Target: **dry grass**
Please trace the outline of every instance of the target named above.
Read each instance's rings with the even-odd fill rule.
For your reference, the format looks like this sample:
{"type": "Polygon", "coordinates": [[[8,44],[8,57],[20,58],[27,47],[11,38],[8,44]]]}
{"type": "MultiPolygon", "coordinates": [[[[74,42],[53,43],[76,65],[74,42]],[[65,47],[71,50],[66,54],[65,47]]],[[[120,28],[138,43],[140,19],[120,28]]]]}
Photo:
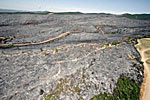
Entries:
{"type": "Polygon", "coordinates": [[[145,57],[150,58],[150,50],[148,50],[144,52],[145,57]]]}
{"type": "Polygon", "coordinates": [[[131,60],[136,59],[136,56],[129,56],[127,57],[131,60]]]}
{"type": "Polygon", "coordinates": [[[148,64],[150,64],[150,59],[149,59],[145,62],[148,64]]]}
{"type": "Polygon", "coordinates": [[[26,21],[25,24],[38,24],[38,22],[36,21],[28,20],[30,21],[26,21]]]}
{"type": "Polygon", "coordinates": [[[141,49],[145,49],[150,48],[150,40],[145,38],[144,39],[140,39],[141,45],[140,44],[141,49]]]}

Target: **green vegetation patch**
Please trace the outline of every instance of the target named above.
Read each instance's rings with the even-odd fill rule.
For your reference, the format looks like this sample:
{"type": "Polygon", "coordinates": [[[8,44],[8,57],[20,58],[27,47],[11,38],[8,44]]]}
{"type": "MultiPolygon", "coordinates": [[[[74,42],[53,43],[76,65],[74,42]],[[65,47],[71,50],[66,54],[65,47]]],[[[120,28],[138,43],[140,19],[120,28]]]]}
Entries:
{"type": "Polygon", "coordinates": [[[108,13],[85,13],[83,14],[94,15],[112,15],[114,14],[108,13]]]}
{"type": "Polygon", "coordinates": [[[101,94],[93,98],[92,100],[114,100],[113,96],[107,93],[103,93],[105,94],[101,94]]]}
{"type": "Polygon", "coordinates": [[[124,40],[129,44],[136,43],[138,38],[139,37],[125,37],[124,40]]]}
{"type": "Polygon", "coordinates": [[[123,76],[122,76],[118,79],[117,86],[114,90],[113,95],[107,93],[101,94],[97,96],[96,96],[90,100],[139,100],[140,94],[140,89],[138,85],[137,85],[135,81],[123,76]]]}
{"type": "Polygon", "coordinates": [[[131,19],[146,20],[150,20],[150,14],[125,14],[121,15],[121,17],[125,17],[131,19]]]}
{"type": "Polygon", "coordinates": [[[7,45],[0,45],[0,48],[11,48],[15,46],[13,44],[9,44],[7,45]]]}
{"type": "Polygon", "coordinates": [[[115,46],[120,44],[120,42],[114,42],[112,43],[111,44],[111,45],[115,45],[115,46]]]}
{"type": "Polygon", "coordinates": [[[55,12],[57,13],[53,13],[56,14],[84,14],[80,12],[55,12]]]}

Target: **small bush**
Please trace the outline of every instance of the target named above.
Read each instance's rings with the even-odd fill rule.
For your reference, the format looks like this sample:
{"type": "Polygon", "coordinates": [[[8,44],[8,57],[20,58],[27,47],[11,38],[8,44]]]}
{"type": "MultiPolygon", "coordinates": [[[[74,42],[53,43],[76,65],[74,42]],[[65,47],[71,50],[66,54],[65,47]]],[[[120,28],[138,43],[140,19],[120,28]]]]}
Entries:
{"type": "Polygon", "coordinates": [[[121,76],[118,81],[117,86],[114,90],[113,95],[111,95],[107,93],[101,94],[91,99],[92,100],[139,100],[140,94],[140,89],[138,85],[137,85],[135,81],[123,76],[121,76]]]}
{"type": "Polygon", "coordinates": [[[9,44],[7,45],[0,45],[0,48],[11,48],[15,46],[13,44],[9,44]]]}

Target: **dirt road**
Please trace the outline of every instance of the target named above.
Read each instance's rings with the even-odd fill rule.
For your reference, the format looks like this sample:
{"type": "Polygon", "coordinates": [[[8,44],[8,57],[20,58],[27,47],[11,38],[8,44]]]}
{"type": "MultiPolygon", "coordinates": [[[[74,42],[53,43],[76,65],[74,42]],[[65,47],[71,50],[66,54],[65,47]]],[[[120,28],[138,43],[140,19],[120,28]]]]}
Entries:
{"type": "MultiPolygon", "coordinates": [[[[140,50],[141,49],[137,48],[142,58],[141,61],[144,62],[144,81],[142,85],[141,94],[141,100],[149,100],[150,96],[150,84],[149,86],[150,82],[150,64],[146,63],[146,62],[149,58],[148,56],[147,58],[145,52],[150,50],[150,48],[144,48],[140,50]]],[[[142,44],[140,40],[138,40],[138,44],[139,42],[138,46],[141,46],[142,44]]],[[[150,40],[150,39],[146,39],[146,40],[150,40]]]]}

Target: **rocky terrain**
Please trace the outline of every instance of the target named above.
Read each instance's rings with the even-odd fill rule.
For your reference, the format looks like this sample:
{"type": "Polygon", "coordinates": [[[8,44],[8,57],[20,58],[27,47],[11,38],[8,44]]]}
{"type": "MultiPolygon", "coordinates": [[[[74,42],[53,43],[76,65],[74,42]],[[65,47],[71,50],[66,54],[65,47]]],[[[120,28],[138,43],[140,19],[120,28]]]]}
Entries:
{"type": "Polygon", "coordinates": [[[70,15],[59,15],[55,14],[51,15],[44,15],[22,14],[1,14],[0,17],[0,99],[3,100],[62,100],[89,100],[95,96],[101,93],[108,93],[112,94],[118,80],[122,75],[134,80],[140,87],[143,81],[144,70],[142,62],[140,61],[141,57],[134,46],[135,45],[135,41],[132,42],[132,38],[141,38],[146,36],[150,34],[150,21],[137,20],[121,17],[114,15],[90,15],[86,14],[70,15]],[[45,41],[48,40],[50,41],[42,43],[42,41],[45,41]],[[71,32],[70,34],[66,33],[67,32],[71,32]]]}

